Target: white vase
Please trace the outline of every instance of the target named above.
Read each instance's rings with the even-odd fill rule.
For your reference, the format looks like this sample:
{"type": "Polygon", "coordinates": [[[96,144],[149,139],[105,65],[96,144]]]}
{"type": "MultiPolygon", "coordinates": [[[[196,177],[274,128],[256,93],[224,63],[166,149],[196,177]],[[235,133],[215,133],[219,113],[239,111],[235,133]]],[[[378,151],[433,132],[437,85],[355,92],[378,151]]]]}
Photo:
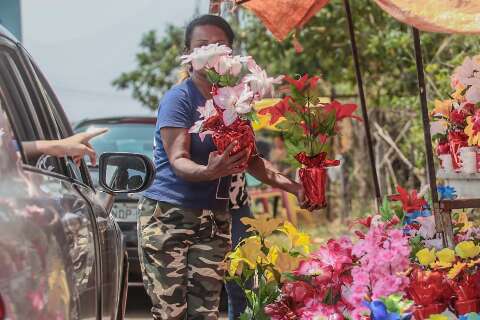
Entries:
{"type": "Polygon", "coordinates": [[[459,149],[460,159],[462,163],[461,171],[464,173],[469,174],[473,174],[477,172],[477,147],[463,147],[459,149]]]}
{"type": "Polygon", "coordinates": [[[441,166],[445,173],[450,173],[454,172],[453,164],[451,155],[449,154],[440,154],[439,157],[441,161],[441,166]]]}

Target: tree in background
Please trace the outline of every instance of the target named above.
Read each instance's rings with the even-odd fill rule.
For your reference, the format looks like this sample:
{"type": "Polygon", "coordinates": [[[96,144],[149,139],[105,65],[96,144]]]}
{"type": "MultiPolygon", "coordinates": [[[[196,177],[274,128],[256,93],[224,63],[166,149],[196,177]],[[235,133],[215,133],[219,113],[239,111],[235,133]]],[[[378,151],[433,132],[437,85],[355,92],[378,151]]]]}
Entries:
{"type": "MultiPolygon", "coordinates": [[[[369,0],[357,0],[353,8],[368,104],[375,142],[376,159],[383,193],[394,193],[394,185],[400,184],[414,188],[425,183],[425,160],[422,127],[418,97],[416,70],[410,28],[395,21],[369,0]]],[[[291,75],[307,73],[321,75],[325,81],[325,94],[339,97],[356,95],[356,84],[345,15],[340,1],[333,1],[295,35],[303,47],[303,52],[297,53],[291,41],[279,42],[272,38],[257,18],[242,10],[234,24],[242,51],[247,52],[271,74],[287,74],[291,75]]],[[[141,51],[137,56],[137,69],[122,74],[113,84],[118,88],[132,90],[134,97],[150,109],[156,109],[160,95],[177,81],[178,59],[182,46],[182,29],[169,25],[164,36],[158,40],[154,32],[147,33],[141,43],[141,51]]],[[[446,98],[450,92],[449,77],[454,67],[461,63],[464,57],[480,53],[480,43],[477,37],[469,36],[433,34],[423,33],[422,40],[429,99],[446,98]]],[[[343,137],[336,142],[336,151],[344,155],[344,167],[341,183],[343,196],[339,202],[348,204],[342,211],[350,211],[350,202],[354,211],[361,211],[370,209],[365,200],[373,198],[369,169],[362,124],[346,124],[343,130],[343,137]]]]}

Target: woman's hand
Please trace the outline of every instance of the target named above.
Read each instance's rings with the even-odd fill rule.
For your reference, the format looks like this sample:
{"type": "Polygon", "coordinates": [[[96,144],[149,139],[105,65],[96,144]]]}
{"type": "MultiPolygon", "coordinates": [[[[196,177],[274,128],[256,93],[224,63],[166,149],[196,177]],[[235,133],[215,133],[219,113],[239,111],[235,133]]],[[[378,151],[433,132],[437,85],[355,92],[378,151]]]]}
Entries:
{"type": "Polygon", "coordinates": [[[223,153],[216,151],[210,153],[208,163],[205,170],[205,174],[210,180],[214,180],[222,177],[240,173],[245,171],[244,165],[248,159],[247,158],[247,152],[243,150],[231,156],[230,155],[231,152],[238,143],[239,142],[234,141],[227,147],[223,153]]]}
{"type": "Polygon", "coordinates": [[[296,190],[297,188],[296,194],[300,207],[309,211],[311,212],[327,207],[325,206],[313,205],[309,203],[306,197],[305,189],[301,183],[297,183],[296,190]]]}

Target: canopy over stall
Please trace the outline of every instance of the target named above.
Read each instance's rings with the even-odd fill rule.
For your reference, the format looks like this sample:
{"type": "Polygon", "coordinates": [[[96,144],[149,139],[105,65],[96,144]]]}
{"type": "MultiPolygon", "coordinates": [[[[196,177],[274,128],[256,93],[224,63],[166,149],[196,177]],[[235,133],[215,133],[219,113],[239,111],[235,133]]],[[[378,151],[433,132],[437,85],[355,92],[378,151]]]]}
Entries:
{"type": "MultiPolygon", "coordinates": [[[[432,142],[430,134],[429,115],[427,104],[427,98],[419,30],[431,32],[475,34],[480,34],[480,1],[458,0],[372,0],[390,15],[401,22],[412,26],[412,31],[417,69],[418,83],[422,114],[424,137],[427,157],[426,162],[437,231],[442,233],[445,245],[453,246],[453,232],[450,209],[463,208],[480,208],[480,199],[470,199],[439,201],[437,191],[432,142]]],[[[242,5],[254,12],[278,40],[284,40],[291,31],[302,28],[315,14],[328,4],[329,0],[232,0],[238,5],[242,5]]],[[[375,162],[363,84],[351,10],[349,0],[343,0],[346,13],[358,88],[365,128],[377,204],[381,198],[375,162]]],[[[211,0],[211,4],[218,4],[223,0],[211,0]]]]}

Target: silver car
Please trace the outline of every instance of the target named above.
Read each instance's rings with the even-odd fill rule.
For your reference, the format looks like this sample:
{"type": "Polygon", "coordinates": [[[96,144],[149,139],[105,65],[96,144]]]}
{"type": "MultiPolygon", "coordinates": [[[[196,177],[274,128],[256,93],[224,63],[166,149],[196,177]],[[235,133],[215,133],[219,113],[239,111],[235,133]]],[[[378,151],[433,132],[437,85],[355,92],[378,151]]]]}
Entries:
{"type": "Polygon", "coordinates": [[[71,158],[46,156],[33,157],[23,152],[22,142],[27,141],[60,139],[72,135],[72,130],[60,104],[44,77],[23,47],[4,29],[0,27],[0,319],[64,320],[71,319],[123,319],[128,277],[128,264],[123,236],[110,211],[114,201],[114,194],[139,192],[148,187],[153,179],[153,163],[145,155],[128,153],[104,153],[99,160],[99,189],[95,190],[85,163],[78,166],[71,158]]]}

